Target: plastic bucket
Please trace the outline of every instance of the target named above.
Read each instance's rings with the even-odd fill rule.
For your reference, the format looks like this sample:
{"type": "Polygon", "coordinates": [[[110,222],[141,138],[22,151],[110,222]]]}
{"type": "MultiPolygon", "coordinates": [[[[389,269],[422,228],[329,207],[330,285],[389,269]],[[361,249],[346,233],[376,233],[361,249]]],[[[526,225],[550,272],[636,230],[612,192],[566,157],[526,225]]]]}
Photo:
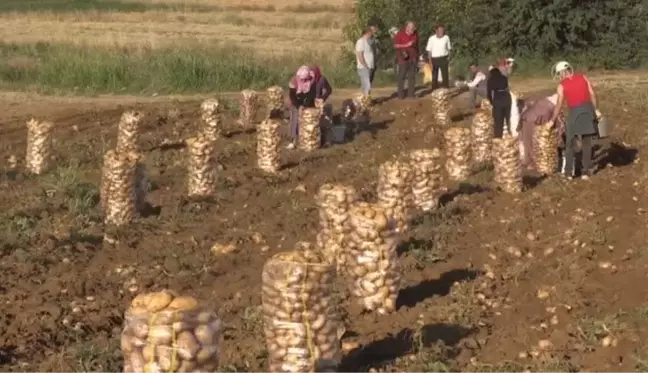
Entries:
{"type": "Polygon", "coordinates": [[[597,129],[598,135],[600,138],[604,138],[609,137],[611,129],[611,125],[608,120],[604,117],[600,117],[602,118],[599,118],[596,124],[597,124],[597,129]]]}

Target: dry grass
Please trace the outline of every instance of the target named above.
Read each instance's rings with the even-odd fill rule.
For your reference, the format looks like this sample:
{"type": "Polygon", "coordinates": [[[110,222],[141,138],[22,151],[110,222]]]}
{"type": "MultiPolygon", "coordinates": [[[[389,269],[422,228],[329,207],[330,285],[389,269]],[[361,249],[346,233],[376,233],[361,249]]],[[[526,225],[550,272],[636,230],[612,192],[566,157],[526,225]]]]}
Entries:
{"type": "Polygon", "coordinates": [[[251,49],[264,56],[289,54],[298,51],[337,51],[343,44],[342,27],[353,17],[347,0],[322,0],[306,3],[295,0],[284,1],[260,0],[248,5],[233,1],[203,0],[135,0],[152,5],[175,3],[182,5],[213,6],[214,11],[194,10],[149,10],[141,12],[100,11],[7,13],[0,15],[0,38],[7,43],[25,44],[39,42],[62,43],[89,46],[120,46],[154,48],[193,44],[221,46],[234,44],[251,49]]]}

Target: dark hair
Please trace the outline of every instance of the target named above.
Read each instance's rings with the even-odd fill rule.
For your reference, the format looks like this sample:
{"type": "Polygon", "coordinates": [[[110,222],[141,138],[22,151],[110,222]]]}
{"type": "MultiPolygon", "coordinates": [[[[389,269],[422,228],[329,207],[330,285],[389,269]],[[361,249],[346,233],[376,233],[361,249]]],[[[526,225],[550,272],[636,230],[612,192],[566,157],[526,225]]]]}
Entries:
{"type": "Polygon", "coordinates": [[[476,60],[472,60],[474,61],[471,61],[469,65],[470,67],[474,66],[477,67],[479,66],[477,61],[476,60]]]}
{"type": "Polygon", "coordinates": [[[370,25],[366,26],[363,30],[363,35],[368,33],[371,32],[371,28],[376,26],[370,25]]]}
{"type": "Polygon", "coordinates": [[[434,31],[435,29],[435,31],[439,29],[439,28],[443,28],[445,27],[441,24],[437,24],[435,27],[434,31]]]}

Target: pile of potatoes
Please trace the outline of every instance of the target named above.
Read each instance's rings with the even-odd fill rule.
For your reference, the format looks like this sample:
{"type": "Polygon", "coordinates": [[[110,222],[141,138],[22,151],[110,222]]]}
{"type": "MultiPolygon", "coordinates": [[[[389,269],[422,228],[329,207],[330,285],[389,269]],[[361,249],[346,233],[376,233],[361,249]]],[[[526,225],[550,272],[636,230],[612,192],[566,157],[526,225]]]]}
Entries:
{"type": "Polygon", "coordinates": [[[351,280],[350,291],[357,298],[364,309],[382,314],[387,314],[396,310],[396,302],[400,288],[401,276],[398,260],[397,249],[401,237],[396,231],[395,222],[380,206],[364,202],[359,202],[352,207],[349,220],[352,228],[346,248],[346,267],[351,280]]]}
{"type": "Polygon", "coordinates": [[[320,126],[321,110],[314,108],[303,108],[300,112],[300,116],[298,144],[300,149],[307,152],[315,151],[321,147],[321,130],[320,126]]]}
{"type": "Polygon", "coordinates": [[[201,113],[202,127],[200,135],[208,141],[213,142],[219,138],[222,131],[222,122],[220,102],[216,99],[205,99],[201,105],[201,113]]]}
{"type": "Polygon", "coordinates": [[[222,324],[214,312],[204,309],[193,297],[179,296],[169,290],[138,295],[131,303],[130,307],[126,312],[124,326],[121,336],[121,348],[124,359],[124,372],[142,373],[171,372],[217,372],[219,364],[219,348],[221,341],[222,324]]]}
{"type": "Polygon", "coordinates": [[[269,173],[278,173],[281,167],[280,150],[281,135],[280,134],[281,120],[269,118],[262,121],[257,128],[257,166],[263,171],[269,173]]]}
{"type": "Polygon", "coordinates": [[[371,96],[361,93],[359,93],[354,96],[353,101],[356,108],[355,119],[365,116],[370,114],[372,106],[372,100],[371,96]]]}
{"type": "MultiPolygon", "coordinates": [[[[493,130],[494,126],[492,114],[490,110],[485,108],[488,104],[482,103],[481,108],[477,110],[473,118],[471,131],[472,137],[471,141],[472,149],[472,154],[474,162],[478,164],[489,162],[492,160],[492,152],[493,130]]],[[[487,102],[487,100],[482,100],[487,102]]]]}
{"type": "Polygon", "coordinates": [[[533,141],[534,141],[535,160],[538,172],[545,175],[551,175],[557,171],[558,145],[558,141],[555,129],[553,123],[551,122],[535,127],[534,137],[533,141]]]}
{"type": "Polygon", "coordinates": [[[323,253],[306,248],[277,254],[264,264],[262,275],[262,304],[264,323],[264,332],[269,358],[269,372],[309,372],[327,370],[335,370],[341,359],[341,352],[338,334],[341,324],[337,303],[331,293],[336,272],[334,266],[325,258],[323,253]]]}
{"type": "Polygon", "coordinates": [[[437,147],[430,149],[417,149],[410,152],[410,162],[413,173],[412,187],[413,205],[421,211],[426,212],[436,208],[438,205],[440,194],[442,178],[442,166],[440,162],[441,153],[437,147]]]}
{"type": "Polygon", "coordinates": [[[27,128],[26,165],[26,170],[30,173],[37,174],[42,174],[50,165],[53,145],[52,140],[53,123],[48,121],[39,121],[35,119],[32,119],[27,122],[27,128]]]}
{"type": "Polygon", "coordinates": [[[326,256],[331,262],[335,263],[339,273],[344,264],[343,246],[345,238],[349,231],[348,217],[350,208],[358,199],[358,195],[356,189],[351,186],[340,184],[327,183],[321,186],[316,196],[316,203],[319,209],[320,231],[317,236],[317,245],[325,251],[326,256]]]}
{"type": "Polygon", "coordinates": [[[377,194],[378,204],[384,209],[388,216],[392,217],[396,223],[396,228],[399,233],[405,233],[408,228],[408,223],[414,201],[414,197],[412,191],[412,187],[414,174],[410,163],[398,160],[391,160],[380,165],[378,171],[378,179],[377,194]]]}
{"type": "Polygon", "coordinates": [[[139,138],[141,131],[140,124],[143,116],[139,112],[129,111],[122,114],[118,127],[118,132],[116,150],[121,153],[132,152],[139,152],[139,138]]]}
{"type": "Polygon", "coordinates": [[[259,109],[259,96],[257,92],[253,90],[247,90],[241,91],[241,96],[239,102],[239,117],[238,122],[239,126],[245,129],[252,128],[256,115],[256,114],[259,109]]]}
{"type": "Polygon", "coordinates": [[[499,188],[506,193],[519,193],[522,191],[523,183],[522,162],[521,164],[519,145],[517,138],[506,133],[499,139],[494,139],[494,150],[495,154],[494,161],[494,179],[499,188]]]}
{"type": "Polygon", "coordinates": [[[470,129],[462,127],[453,127],[448,129],[444,132],[444,136],[446,149],[446,170],[450,179],[454,181],[462,181],[466,179],[470,176],[471,162],[470,133],[470,129]]]}
{"type": "Polygon", "coordinates": [[[270,86],[266,91],[265,99],[266,107],[266,118],[281,119],[283,118],[284,100],[284,89],[280,86],[270,86]]]}
{"type": "Polygon", "coordinates": [[[450,115],[450,111],[449,90],[445,88],[439,88],[432,92],[431,96],[433,105],[435,112],[435,118],[438,125],[443,126],[448,126],[451,122],[450,115]]]}
{"type": "Polygon", "coordinates": [[[204,136],[199,136],[187,139],[188,159],[188,182],[188,195],[192,197],[205,197],[213,195],[216,189],[215,149],[215,143],[204,136]]]}

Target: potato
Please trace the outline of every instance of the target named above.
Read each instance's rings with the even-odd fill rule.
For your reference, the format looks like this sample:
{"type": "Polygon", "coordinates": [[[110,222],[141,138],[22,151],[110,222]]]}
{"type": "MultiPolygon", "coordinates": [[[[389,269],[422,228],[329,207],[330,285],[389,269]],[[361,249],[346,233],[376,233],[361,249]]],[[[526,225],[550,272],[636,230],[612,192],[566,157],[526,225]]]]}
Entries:
{"type": "Polygon", "coordinates": [[[215,337],[216,332],[207,325],[200,325],[194,330],[194,334],[198,342],[202,345],[208,345],[216,342],[215,337]]]}
{"type": "Polygon", "coordinates": [[[218,346],[214,346],[206,345],[199,350],[196,355],[196,362],[200,365],[207,363],[213,360],[217,360],[218,346]]]}
{"type": "Polygon", "coordinates": [[[194,309],[198,306],[198,302],[195,298],[187,296],[182,296],[174,299],[168,306],[169,309],[180,311],[189,311],[194,309]]]}
{"type": "Polygon", "coordinates": [[[171,326],[161,325],[157,325],[159,326],[154,326],[150,328],[148,339],[148,342],[156,345],[163,344],[170,344],[174,334],[173,330],[171,326]]]}
{"type": "Polygon", "coordinates": [[[173,296],[169,293],[164,291],[160,291],[162,292],[151,293],[148,298],[145,306],[148,311],[152,313],[160,311],[168,306],[172,302],[173,296]]]}

